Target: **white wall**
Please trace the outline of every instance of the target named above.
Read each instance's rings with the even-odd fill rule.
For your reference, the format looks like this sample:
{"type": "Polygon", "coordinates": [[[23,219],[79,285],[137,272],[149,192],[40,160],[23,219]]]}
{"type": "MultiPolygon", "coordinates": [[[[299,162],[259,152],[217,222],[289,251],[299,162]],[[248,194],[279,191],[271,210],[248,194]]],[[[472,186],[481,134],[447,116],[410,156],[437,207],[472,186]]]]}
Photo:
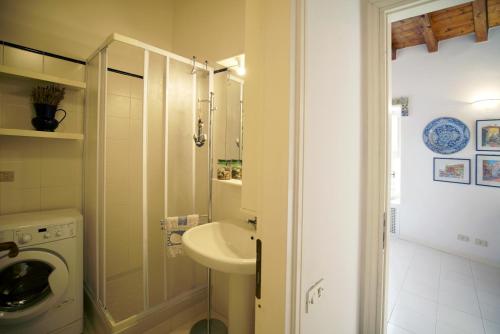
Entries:
{"type": "Polygon", "coordinates": [[[245,0],[175,0],[174,11],[174,25],[173,44],[175,52],[187,57],[197,56],[199,61],[209,60],[212,64],[216,61],[240,54],[244,52],[245,3],[245,0]]]}
{"type": "Polygon", "coordinates": [[[145,0],[141,1],[129,0],[88,0],[82,1],[48,0],[41,1],[35,0],[19,1],[15,0],[2,0],[0,14],[0,39],[27,46],[76,58],[85,59],[100,45],[107,36],[115,31],[168,50],[172,50],[173,12],[173,0],[145,0]]]}
{"type": "Polygon", "coordinates": [[[310,313],[305,314],[305,298],[301,310],[301,333],[359,333],[360,248],[361,244],[360,221],[361,110],[361,1],[307,0],[305,4],[305,79],[304,140],[302,270],[302,299],[310,286],[320,279],[324,279],[325,293],[321,300],[311,307],[310,313]]]}
{"type": "Polygon", "coordinates": [[[478,111],[469,103],[482,97],[500,97],[500,28],[490,30],[488,43],[474,43],[474,34],[440,42],[438,53],[428,53],[423,45],[399,50],[397,60],[392,62],[393,97],[408,96],[410,100],[410,116],[402,119],[402,173],[401,222],[400,229],[401,237],[418,241],[441,249],[494,263],[500,266],[500,188],[475,186],[475,154],[480,152],[475,152],[475,119],[500,118],[500,109],[493,111],[478,111]],[[468,125],[471,133],[471,141],[464,150],[446,157],[466,158],[472,160],[472,185],[465,185],[437,182],[433,181],[433,157],[443,156],[430,151],[424,144],[422,138],[423,129],[431,120],[443,116],[457,117],[468,125]],[[474,238],[488,239],[489,247],[485,248],[474,245],[474,238]],[[457,240],[458,233],[470,236],[471,242],[467,243],[457,240]]]}

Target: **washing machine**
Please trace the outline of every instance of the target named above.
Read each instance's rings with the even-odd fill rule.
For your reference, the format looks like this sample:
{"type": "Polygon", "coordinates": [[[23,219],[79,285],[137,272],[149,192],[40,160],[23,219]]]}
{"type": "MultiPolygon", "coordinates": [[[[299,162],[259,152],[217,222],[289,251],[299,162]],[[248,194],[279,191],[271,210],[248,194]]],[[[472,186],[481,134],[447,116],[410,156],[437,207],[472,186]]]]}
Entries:
{"type": "Polygon", "coordinates": [[[78,211],[67,209],[26,213],[0,216],[0,334],[44,334],[48,333],[75,334],[83,332],[83,229],[82,216],[78,211]]]}

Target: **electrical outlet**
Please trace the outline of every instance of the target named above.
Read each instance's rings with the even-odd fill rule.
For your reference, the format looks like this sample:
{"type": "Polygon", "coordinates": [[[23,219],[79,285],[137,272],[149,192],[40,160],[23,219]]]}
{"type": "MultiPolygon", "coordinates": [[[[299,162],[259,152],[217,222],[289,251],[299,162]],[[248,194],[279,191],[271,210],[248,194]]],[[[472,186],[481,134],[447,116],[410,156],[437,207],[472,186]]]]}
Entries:
{"type": "Polygon", "coordinates": [[[470,240],[469,236],[461,234],[458,234],[457,237],[458,240],[466,242],[469,242],[470,240]]]}
{"type": "Polygon", "coordinates": [[[488,241],[486,240],[484,240],[476,238],[475,240],[475,244],[479,246],[486,247],[488,247],[488,241]]]}
{"type": "Polygon", "coordinates": [[[13,171],[0,171],[0,182],[14,182],[15,178],[15,172],[13,171]]]}

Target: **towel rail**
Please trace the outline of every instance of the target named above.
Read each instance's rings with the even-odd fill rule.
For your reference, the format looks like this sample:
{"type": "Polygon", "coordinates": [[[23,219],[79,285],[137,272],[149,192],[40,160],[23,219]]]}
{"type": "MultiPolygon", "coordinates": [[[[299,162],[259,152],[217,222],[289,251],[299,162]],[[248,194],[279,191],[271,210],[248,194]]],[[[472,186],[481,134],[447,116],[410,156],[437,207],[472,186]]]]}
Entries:
{"type": "MultiPolygon", "coordinates": [[[[202,215],[198,215],[199,217],[199,224],[203,224],[208,223],[209,217],[209,215],[208,214],[204,214],[202,215]]],[[[163,230],[163,228],[166,223],[166,219],[168,218],[164,218],[160,219],[160,226],[163,230]]],[[[188,217],[186,216],[178,216],[181,217],[188,217]]]]}

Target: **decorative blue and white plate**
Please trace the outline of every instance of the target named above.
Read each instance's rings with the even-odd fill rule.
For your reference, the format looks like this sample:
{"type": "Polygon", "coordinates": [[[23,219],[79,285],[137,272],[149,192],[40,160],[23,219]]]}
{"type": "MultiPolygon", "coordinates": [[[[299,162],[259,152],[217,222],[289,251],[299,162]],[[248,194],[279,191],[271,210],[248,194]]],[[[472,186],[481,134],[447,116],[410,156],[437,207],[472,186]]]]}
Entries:
{"type": "Polygon", "coordinates": [[[434,152],[441,154],[452,154],[460,151],[466,147],[470,139],[470,131],[466,124],[456,118],[446,117],[438,118],[429,123],[424,130],[423,137],[424,142],[428,148],[434,152]]]}

